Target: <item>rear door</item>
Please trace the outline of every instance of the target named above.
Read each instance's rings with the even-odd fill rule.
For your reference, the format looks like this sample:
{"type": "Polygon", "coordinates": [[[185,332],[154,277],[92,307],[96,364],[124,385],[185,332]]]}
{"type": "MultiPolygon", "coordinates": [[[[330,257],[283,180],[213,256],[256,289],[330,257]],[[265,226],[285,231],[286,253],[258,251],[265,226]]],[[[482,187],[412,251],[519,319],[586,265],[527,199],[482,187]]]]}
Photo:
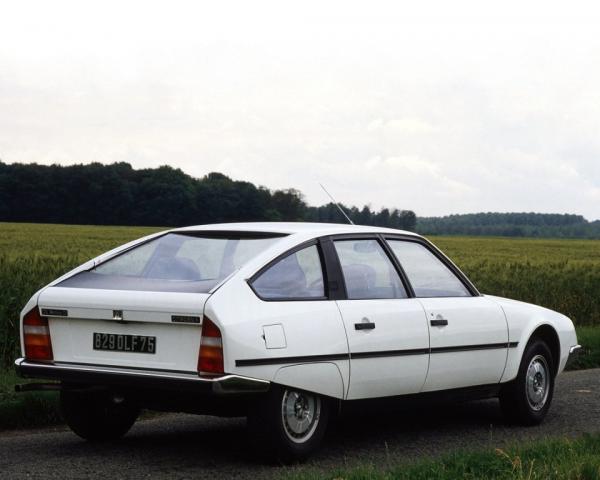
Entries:
{"type": "Polygon", "coordinates": [[[429,338],[425,314],[422,305],[415,298],[408,298],[407,290],[382,241],[375,237],[334,239],[332,252],[339,260],[346,293],[345,298],[336,301],[346,328],[351,360],[348,399],[356,399],[398,395],[420,392],[426,377],[429,358],[429,338]]]}
{"type": "Polygon", "coordinates": [[[428,375],[423,390],[428,391],[499,383],[506,363],[508,344],[508,327],[504,313],[500,306],[474,291],[453,266],[434,250],[423,242],[389,238],[388,242],[406,274],[416,296],[425,309],[429,330],[431,353],[428,375]]]}

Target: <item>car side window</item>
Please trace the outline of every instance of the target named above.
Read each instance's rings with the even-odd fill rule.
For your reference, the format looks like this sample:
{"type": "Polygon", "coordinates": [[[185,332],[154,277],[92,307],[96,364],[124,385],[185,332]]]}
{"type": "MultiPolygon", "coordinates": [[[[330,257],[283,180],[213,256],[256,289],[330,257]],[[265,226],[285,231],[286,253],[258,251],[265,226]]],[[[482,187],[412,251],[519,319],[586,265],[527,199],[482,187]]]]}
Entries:
{"type": "Polygon", "coordinates": [[[404,270],[413,288],[417,297],[460,297],[471,296],[470,292],[454,273],[424,245],[415,242],[396,240],[387,240],[390,246],[404,270]]]}
{"type": "Polygon", "coordinates": [[[334,241],[335,248],[342,268],[348,299],[374,299],[407,298],[407,293],[393,264],[378,241],[373,239],[358,239],[354,240],[342,240],[334,241]]]}
{"type": "Polygon", "coordinates": [[[321,298],[325,297],[323,274],[320,256],[316,245],[312,245],[288,255],[270,267],[252,282],[252,286],[259,296],[264,299],[298,299],[321,298]]]}

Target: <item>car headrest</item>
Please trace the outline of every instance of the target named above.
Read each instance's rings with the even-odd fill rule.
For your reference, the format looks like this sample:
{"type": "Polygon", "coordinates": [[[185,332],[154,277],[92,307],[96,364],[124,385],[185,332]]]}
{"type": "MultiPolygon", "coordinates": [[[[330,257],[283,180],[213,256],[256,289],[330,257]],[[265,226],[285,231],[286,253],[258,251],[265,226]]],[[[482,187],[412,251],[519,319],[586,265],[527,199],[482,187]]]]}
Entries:
{"type": "Polygon", "coordinates": [[[202,279],[200,271],[195,262],[187,257],[174,257],[166,258],[164,257],[157,260],[146,274],[147,278],[152,278],[174,280],[178,280],[197,281],[202,279]]]}
{"type": "Polygon", "coordinates": [[[282,291],[295,295],[306,290],[306,275],[300,266],[296,255],[291,255],[281,261],[273,268],[277,270],[276,276],[279,280],[279,284],[282,291]]]}
{"type": "Polygon", "coordinates": [[[351,264],[343,267],[343,271],[348,295],[349,298],[369,298],[369,292],[375,287],[376,279],[376,271],[371,266],[363,264],[351,264]]]}

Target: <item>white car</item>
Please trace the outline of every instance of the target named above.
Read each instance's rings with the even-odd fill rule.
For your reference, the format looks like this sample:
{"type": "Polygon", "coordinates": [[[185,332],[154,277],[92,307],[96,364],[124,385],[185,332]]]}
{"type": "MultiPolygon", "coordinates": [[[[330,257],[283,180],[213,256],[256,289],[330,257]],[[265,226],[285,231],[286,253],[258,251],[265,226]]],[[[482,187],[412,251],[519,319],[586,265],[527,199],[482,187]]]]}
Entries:
{"type": "MultiPolygon", "coordinates": [[[[482,294],[452,262],[422,236],[397,230],[363,226],[297,223],[242,223],[196,226],[165,231],[125,245],[89,261],[40,290],[29,301],[21,314],[22,358],[15,361],[18,373],[24,377],[58,380],[64,417],[74,432],[88,440],[110,440],[124,435],[135,421],[141,408],[219,415],[247,415],[250,429],[261,438],[256,444],[282,461],[300,460],[316,448],[323,437],[329,417],[353,400],[447,393],[468,393],[476,397],[498,396],[508,418],[532,425],[544,419],[552,400],[554,381],[578,346],[572,320],[559,313],[530,304],[482,294]]],[[[31,384],[22,388],[52,388],[46,384],[31,384]]]]}

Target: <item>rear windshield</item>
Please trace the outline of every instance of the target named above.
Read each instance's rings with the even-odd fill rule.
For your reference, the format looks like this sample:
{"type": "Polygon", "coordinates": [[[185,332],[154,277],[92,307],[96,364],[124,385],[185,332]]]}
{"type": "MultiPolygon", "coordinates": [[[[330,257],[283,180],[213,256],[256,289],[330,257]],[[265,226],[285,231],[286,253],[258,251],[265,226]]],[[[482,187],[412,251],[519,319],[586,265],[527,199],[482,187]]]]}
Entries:
{"type": "Polygon", "coordinates": [[[111,259],[88,271],[80,273],[60,283],[59,286],[81,288],[92,288],[122,290],[191,292],[207,293],[222,280],[278,240],[281,236],[250,235],[246,234],[238,236],[234,234],[212,236],[182,233],[170,233],[145,243],[111,259]]]}

